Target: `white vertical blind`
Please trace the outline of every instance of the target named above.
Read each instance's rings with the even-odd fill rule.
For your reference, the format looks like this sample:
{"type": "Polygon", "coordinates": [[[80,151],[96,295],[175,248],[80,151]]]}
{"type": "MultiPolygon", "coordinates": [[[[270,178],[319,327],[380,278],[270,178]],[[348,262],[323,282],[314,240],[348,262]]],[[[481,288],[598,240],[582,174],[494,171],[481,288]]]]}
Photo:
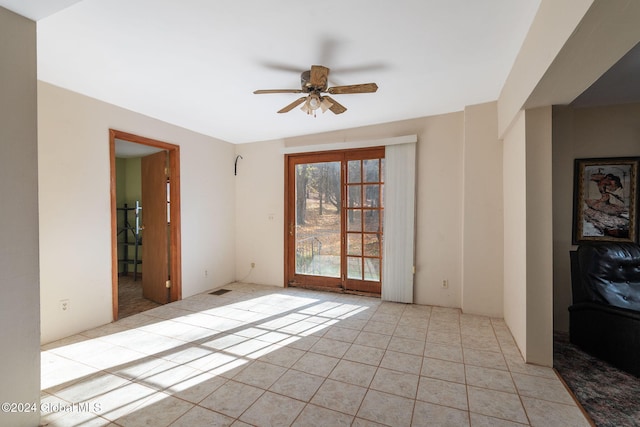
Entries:
{"type": "Polygon", "coordinates": [[[406,303],[413,303],[414,282],[414,244],[415,208],[416,142],[385,146],[384,211],[383,263],[382,300],[406,303]]]}

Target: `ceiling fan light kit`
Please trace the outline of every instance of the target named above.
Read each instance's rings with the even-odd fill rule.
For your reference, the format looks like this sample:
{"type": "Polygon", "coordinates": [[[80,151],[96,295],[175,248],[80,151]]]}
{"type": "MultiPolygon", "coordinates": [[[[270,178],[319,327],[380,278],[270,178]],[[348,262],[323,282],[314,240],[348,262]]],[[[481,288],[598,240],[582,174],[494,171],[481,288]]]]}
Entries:
{"type": "Polygon", "coordinates": [[[348,110],[332,98],[322,93],[335,94],[372,93],[377,91],[378,87],[376,83],[370,83],[342,86],[328,87],[327,83],[328,81],[329,68],[318,65],[313,65],[310,70],[304,71],[301,75],[301,89],[277,89],[257,90],[252,93],[257,94],[290,93],[306,93],[307,95],[300,98],[278,111],[278,113],[285,113],[302,104],[300,109],[309,115],[316,116],[316,112],[319,108],[323,113],[329,110],[336,114],[340,114],[348,110]]]}
{"type": "Polygon", "coordinates": [[[305,101],[300,109],[309,115],[313,115],[315,118],[316,110],[321,109],[323,114],[334,105],[325,97],[323,97],[316,93],[313,93],[305,98],[305,101]]]}

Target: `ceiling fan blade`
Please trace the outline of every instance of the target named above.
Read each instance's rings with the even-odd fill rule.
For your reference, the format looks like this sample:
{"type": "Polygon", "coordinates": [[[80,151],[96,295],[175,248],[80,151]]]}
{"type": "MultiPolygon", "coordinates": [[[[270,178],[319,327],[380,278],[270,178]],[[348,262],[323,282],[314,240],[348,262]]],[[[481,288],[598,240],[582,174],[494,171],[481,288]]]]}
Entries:
{"type": "Polygon", "coordinates": [[[313,65],[311,66],[309,83],[316,88],[326,88],[328,77],[329,72],[329,68],[323,66],[317,65],[313,65]]]}
{"type": "Polygon", "coordinates": [[[252,93],[257,94],[266,94],[285,93],[302,93],[302,90],[298,89],[271,89],[269,90],[257,90],[252,93]]]}
{"type": "Polygon", "coordinates": [[[307,98],[306,96],[300,98],[278,111],[278,113],[284,113],[288,112],[299,105],[303,103],[307,98]]]}
{"type": "Polygon", "coordinates": [[[340,104],[332,98],[328,96],[323,96],[323,98],[329,101],[332,105],[329,109],[331,111],[335,114],[340,114],[346,111],[348,109],[347,108],[340,104]]]}
{"type": "Polygon", "coordinates": [[[339,86],[331,87],[327,89],[326,93],[337,94],[346,94],[365,93],[369,93],[376,92],[378,88],[377,83],[366,83],[362,84],[339,86]]]}

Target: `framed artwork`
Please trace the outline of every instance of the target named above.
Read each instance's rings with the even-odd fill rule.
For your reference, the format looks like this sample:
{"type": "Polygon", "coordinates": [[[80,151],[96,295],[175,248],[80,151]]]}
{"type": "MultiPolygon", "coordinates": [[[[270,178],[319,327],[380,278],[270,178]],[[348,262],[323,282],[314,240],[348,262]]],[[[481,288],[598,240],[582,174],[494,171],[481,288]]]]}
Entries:
{"type": "Polygon", "coordinates": [[[609,242],[637,242],[638,172],[639,158],[630,158],[620,158],[576,159],[574,169],[574,204],[573,227],[573,244],[602,241],[609,242]]]}

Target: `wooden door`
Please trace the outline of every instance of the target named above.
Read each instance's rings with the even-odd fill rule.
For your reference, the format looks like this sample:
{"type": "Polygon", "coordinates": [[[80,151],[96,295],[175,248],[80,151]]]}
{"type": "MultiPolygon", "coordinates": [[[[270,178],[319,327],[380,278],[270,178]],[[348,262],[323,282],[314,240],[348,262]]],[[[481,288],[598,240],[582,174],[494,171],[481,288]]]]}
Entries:
{"type": "Polygon", "coordinates": [[[141,158],[142,213],[142,278],[143,296],[148,299],[161,304],[169,303],[169,290],[166,285],[169,278],[169,256],[167,210],[167,151],[163,151],[141,158]]]}
{"type": "Polygon", "coordinates": [[[287,230],[285,251],[287,285],[381,294],[382,249],[384,148],[362,150],[355,150],[287,156],[286,207],[287,230]]]}
{"type": "Polygon", "coordinates": [[[342,221],[342,155],[333,153],[298,156],[289,156],[287,160],[288,170],[287,220],[288,224],[287,247],[289,248],[287,256],[288,264],[287,273],[288,285],[342,289],[343,281],[342,254],[343,250],[342,221]]]}

